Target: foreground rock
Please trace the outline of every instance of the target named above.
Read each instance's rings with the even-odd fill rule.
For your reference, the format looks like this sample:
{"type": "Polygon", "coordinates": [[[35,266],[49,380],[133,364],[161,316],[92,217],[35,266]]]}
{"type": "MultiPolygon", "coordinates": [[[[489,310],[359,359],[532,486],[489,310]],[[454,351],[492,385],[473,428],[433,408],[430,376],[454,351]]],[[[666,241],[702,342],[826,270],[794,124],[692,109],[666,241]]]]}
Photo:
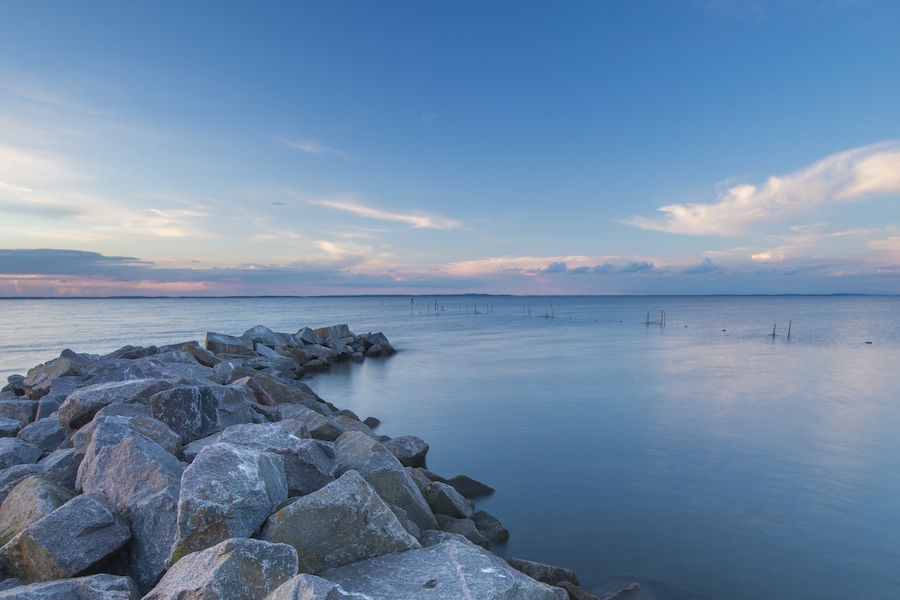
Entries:
{"type": "Polygon", "coordinates": [[[409,474],[394,456],[378,442],[359,432],[347,432],[340,436],[335,445],[336,471],[338,475],[351,470],[357,471],[375,490],[386,503],[402,508],[406,513],[407,517],[417,525],[420,530],[438,529],[437,522],[429,506],[409,474]]]}
{"type": "Polygon", "coordinates": [[[387,555],[325,571],[320,576],[339,585],[347,592],[360,594],[371,600],[390,600],[402,598],[406,600],[456,600],[466,598],[481,600],[567,600],[566,591],[537,582],[513,569],[496,557],[471,545],[455,541],[449,541],[430,547],[398,554],[387,555]]]}
{"type": "Polygon", "coordinates": [[[24,529],[0,549],[0,560],[8,570],[23,581],[38,582],[73,577],[110,556],[130,539],[131,533],[127,524],[102,494],[85,494],[74,498],[42,519],[24,529]]]}
{"type": "Polygon", "coordinates": [[[139,600],[140,594],[137,587],[131,578],[106,574],[98,574],[90,576],[64,579],[22,586],[0,593],[0,599],[5,600],[139,600]]]}
{"type": "Polygon", "coordinates": [[[346,593],[340,587],[329,581],[314,575],[306,574],[300,574],[283,584],[268,596],[264,600],[370,600],[365,596],[346,593]]]}
{"type": "Polygon", "coordinates": [[[258,600],[265,597],[285,582],[297,574],[297,551],[287,544],[275,544],[263,541],[244,538],[227,540],[205,550],[188,555],[174,565],[156,586],[142,600],[258,600]]]}
{"type": "Polygon", "coordinates": [[[288,497],[282,458],[276,455],[226,443],[215,443],[203,449],[182,476],[178,503],[177,536],[167,563],[171,565],[186,555],[209,547],[231,538],[248,537],[260,528],[276,507],[288,497]]]}
{"type": "Polygon", "coordinates": [[[336,567],[385,554],[419,548],[420,544],[404,529],[391,510],[362,477],[354,471],[348,471],[337,480],[314,493],[296,500],[270,517],[261,537],[270,542],[288,543],[298,551],[299,571],[314,574],[327,568],[336,567]]]}
{"type": "Polygon", "coordinates": [[[72,492],[39,476],[29,476],[17,483],[0,507],[0,547],[5,544],[24,529],[40,520],[73,498],[72,492]]]}

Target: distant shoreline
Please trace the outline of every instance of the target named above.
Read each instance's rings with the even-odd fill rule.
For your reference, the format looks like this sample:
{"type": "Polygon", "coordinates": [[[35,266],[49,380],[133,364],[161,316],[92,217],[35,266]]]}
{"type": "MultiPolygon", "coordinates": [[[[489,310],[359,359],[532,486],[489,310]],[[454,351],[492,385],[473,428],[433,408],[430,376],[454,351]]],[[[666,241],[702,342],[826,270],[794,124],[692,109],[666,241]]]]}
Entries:
{"type": "Polygon", "coordinates": [[[426,298],[451,297],[479,297],[538,298],[555,297],[565,298],[622,297],[862,297],[889,297],[900,296],[900,294],[855,293],[808,294],[794,293],[772,294],[611,294],[529,294],[525,295],[507,294],[483,294],[467,293],[465,294],[358,294],[336,295],[256,295],[212,296],[23,296],[0,296],[0,300],[100,300],[123,299],[174,299],[178,300],[199,299],[252,299],[325,298],[401,298],[415,297],[426,298]]]}

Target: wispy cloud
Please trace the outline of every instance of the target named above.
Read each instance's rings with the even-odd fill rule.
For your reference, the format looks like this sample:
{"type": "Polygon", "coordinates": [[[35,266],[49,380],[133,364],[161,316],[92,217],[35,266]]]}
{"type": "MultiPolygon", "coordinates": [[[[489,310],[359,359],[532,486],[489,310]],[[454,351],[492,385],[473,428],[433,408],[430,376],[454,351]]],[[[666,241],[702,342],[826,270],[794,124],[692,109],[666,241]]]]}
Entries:
{"type": "Polygon", "coordinates": [[[623,221],[628,224],[645,229],[693,235],[737,236],[745,233],[752,224],[780,222],[799,214],[807,213],[821,204],[855,201],[872,195],[900,193],[900,142],[893,141],[855,149],[832,155],[801,171],[783,176],[772,176],[761,188],[748,184],[737,185],[724,192],[715,203],[693,203],[668,205],[657,209],[665,214],[661,220],[638,216],[623,221]]]}
{"type": "Polygon", "coordinates": [[[452,229],[460,226],[461,222],[440,215],[406,214],[390,212],[370,207],[354,202],[343,200],[312,200],[310,203],[347,212],[360,216],[387,221],[407,223],[414,228],[429,228],[443,230],[452,229]]]}
{"type": "Polygon", "coordinates": [[[334,148],[326,146],[314,140],[307,140],[299,142],[294,142],[287,140],[282,140],[284,144],[289,147],[303,151],[310,154],[330,154],[343,157],[345,153],[334,148]]]}

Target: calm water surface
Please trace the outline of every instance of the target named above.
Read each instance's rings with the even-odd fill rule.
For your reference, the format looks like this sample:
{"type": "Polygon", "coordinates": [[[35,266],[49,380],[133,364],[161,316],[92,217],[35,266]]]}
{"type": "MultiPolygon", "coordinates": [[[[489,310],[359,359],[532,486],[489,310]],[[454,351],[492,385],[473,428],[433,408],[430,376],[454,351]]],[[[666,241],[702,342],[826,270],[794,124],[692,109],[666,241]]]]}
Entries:
{"type": "Polygon", "coordinates": [[[666,582],[671,598],[746,599],[900,598],[900,297],[437,297],[441,311],[410,305],[409,298],[371,298],[0,300],[0,373],[4,377],[54,357],[66,346],[78,352],[105,353],[124,345],[164,344],[202,338],[206,330],[237,334],[260,323],[282,331],[347,322],[354,332],[383,331],[401,352],[389,359],[342,365],[308,382],[325,400],[383,420],[379,433],[394,436],[415,433],[430,443],[429,468],[445,476],[466,473],[497,488],[497,493],[476,503],[499,518],[511,532],[510,541],[494,552],[573,567],[587,590],[621,578],[666,582]],[[656,320],[666,310],[666,326],[644,324],[648,310],[656,320]],[[551,306],[556,319],[539,318],[551,306]]]}

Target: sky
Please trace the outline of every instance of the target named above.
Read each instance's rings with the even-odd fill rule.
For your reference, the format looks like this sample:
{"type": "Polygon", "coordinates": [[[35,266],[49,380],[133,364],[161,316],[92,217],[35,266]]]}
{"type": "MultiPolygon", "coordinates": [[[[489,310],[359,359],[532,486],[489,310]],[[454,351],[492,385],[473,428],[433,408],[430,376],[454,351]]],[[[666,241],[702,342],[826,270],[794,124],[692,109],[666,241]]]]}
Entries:
{"type": "Polygon", "coordinates": [[[0,296],[459,294],[737,294],[900,293],[900,3],[895,0],[594,0],[587,2],[72,2],[0,2],[0,296]]]}

